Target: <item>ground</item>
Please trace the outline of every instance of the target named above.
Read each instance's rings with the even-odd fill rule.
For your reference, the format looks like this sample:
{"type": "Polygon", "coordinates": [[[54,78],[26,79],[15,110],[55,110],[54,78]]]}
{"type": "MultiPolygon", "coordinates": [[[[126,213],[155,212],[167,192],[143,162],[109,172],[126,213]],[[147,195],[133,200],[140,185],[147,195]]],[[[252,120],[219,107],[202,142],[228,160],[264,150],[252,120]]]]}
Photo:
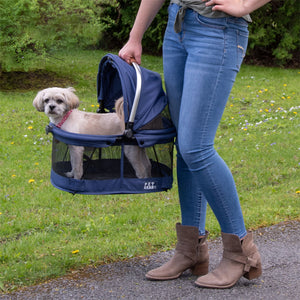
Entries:
{"type": "Polygon", "coordinates": [[[4,72],[0,73],[0,90],[3,91],[29,90],[36,89],[42,89],[46,87],[55,86],[70,86],[75,83],[68,78],[60,77],[58,74],[44,70],[36,70],[36,71],[25,73],[27,72],[22,72],[18,71],[14,72],[4,72]]]}

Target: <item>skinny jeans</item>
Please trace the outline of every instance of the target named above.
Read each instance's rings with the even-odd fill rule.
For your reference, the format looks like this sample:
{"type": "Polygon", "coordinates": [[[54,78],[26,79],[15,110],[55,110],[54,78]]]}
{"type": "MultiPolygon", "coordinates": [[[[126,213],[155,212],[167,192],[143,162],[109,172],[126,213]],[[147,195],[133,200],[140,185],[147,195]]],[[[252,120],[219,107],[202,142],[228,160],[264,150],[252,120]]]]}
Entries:
{"type": "Polygon", "coordinates": [[[204,236],[207,205],[208,203],[219,222],[222,232],[238,235],[242,239],[247,233],[240,204],[234,180],[229,168],[214,148],[214,139],[232,87],[246,51],[248,39],[248,26],[246,21],[241,18],[229,17],[212,19],[203,16],[187,8],[180,33],[174,32],[174,23],[179,6],[173,3],[169,7],[169,17],[163,44],[163,58],[165,83],[171,117],[177,131],[176,145],[177,153],[177,168],[178,188],[181,211],[182,225],[195,226],[199,228],[199,234],[204,236]]]}

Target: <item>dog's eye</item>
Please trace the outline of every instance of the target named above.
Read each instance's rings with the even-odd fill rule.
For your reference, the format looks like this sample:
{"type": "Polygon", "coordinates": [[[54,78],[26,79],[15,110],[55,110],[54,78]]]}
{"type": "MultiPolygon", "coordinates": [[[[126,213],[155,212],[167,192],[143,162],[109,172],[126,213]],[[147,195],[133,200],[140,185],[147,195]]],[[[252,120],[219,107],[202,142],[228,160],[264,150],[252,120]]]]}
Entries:
{"type": "Polygon", "coordinates": [[[62,104],[63,102],[63,100],[62,99],[58,99],[56,100],[57,104],[62,104]]]}
{"type": "Polygon", "coordinates": [[[49,101],[49,99],[45,99],[44,102],[47,104],[49,101]]]}

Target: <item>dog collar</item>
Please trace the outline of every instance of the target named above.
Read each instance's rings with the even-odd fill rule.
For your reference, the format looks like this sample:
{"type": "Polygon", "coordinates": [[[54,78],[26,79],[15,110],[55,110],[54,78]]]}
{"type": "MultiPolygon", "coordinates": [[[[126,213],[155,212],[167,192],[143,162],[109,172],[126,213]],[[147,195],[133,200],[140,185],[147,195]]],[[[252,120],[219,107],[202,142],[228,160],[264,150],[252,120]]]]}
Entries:
{"type": "Polygon", "coordinates": [[[71,110],[66,113],[68,114],[65,114],[63,118],[56,126],[56,127],[61,128],[61,127],[65,122],[68,118],[72,112],[72,110],[71,110]]]}

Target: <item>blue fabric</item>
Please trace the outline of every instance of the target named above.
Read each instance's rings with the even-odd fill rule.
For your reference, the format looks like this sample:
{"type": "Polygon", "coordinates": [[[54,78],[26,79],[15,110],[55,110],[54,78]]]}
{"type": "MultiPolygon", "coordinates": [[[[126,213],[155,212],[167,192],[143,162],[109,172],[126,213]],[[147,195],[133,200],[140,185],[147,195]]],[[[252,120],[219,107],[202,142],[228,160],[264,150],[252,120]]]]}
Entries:
{"type": "MultiPolygon", "coordinates": [[[[127,123],[129,118],[136,90],[136,72],[133,66],[128,64],[117,55],[107,54],[100,61],[97,79],[97,94],[99,104],[110,111],[113,111],[115,101],[122,96],[124,97],[124,110],[125,122],[127,123]]],[[[157,73],[147,69],[140,67],[141,71],[142,82],[141,95],[134,123],[133,130],[137,131],[161,113],[167,104],[167,99],[162,87],[161,76],[157,73]]]]}
{"type": "Polygon", "coordinates": [[[166,191],[172,187],[173,177],[171,176],[167,176],[156,178],[139,179],[135,178],[118,178],[106,180],[84,180],[86,179],[79,180],[62,176],[51,170],[51,182],[53,186],[61,190],[69,192],[75,194],[85,194],[89,195],[106,194],[129,194],[150,193],[157,192],[166,191]]]}
{"type": "MultiPolygon", "coordinates": [[[[102,135],[94,135],[80,134],[68,132],[61,129],[50,123],[47,127],[47,132],[51,132],[56,139],[66,144],[70,145],[74,145],[87,147],[91,147],[102,148],[120,144],[121,143],[129,144],[133,144],[132,140],[125,143],[122,135],[112,135],[108,136],[102,135]]],[[[174,126],[169,128],[162,129],[156,130],[144,130],[139,132],[134,135],[136,142],[140,147],[150,147],[156,144],[163,144],[173,142],[176,132],[174,126]]]]}
{"type": "Polygon", "coordinates": [[[61,129],[57,127],[52,123],[49,123],[49,124],[46,129],[47,133],[51,132],[56,139],[66,144],[71,145],[81,146],[88,147],[97,147],[102,148],[111,146],[111,145],[116,143],[117,139],[120,136],[116,135],[107,136],[101,135],[94,135],[80,134],[68,132],[61,129]]]}

